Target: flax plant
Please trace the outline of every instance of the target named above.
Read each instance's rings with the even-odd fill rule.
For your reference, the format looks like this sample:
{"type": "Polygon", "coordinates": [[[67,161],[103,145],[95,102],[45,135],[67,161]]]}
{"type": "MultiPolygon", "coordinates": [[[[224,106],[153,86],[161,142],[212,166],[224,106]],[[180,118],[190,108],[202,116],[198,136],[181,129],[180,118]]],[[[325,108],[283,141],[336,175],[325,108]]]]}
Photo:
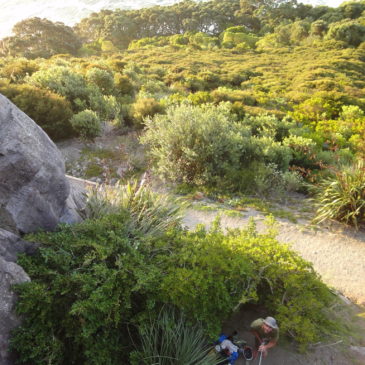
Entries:
{"type": "Polygon", "coordinates": [[[125,185],[117,184],[114,186],[104,185],[100,185],[90,190],[87,199],[86,214],[87,218],[97,219],[109,214],[116,214],[121,211],[126,211],[130,216],[129,226],[131,231],[144,235],[157,236],[172,227],[179,225],[183,215],[184,208],[186,208],[186,203],[180,199],[167,194],[154,193],[148,185],[135,181],[125,185]]]}
{"type": "Polygon", "coordinates": [[[150,323],[146,323],[139,329],[141,344],[141,349],[137,352],[142,365],[216,365],[222,362],[222,358],[220,361],[214,351],[212,351],[212,346],[207,346],[207,340],[204,335],[203,328],[198,324],[190,325],[184,315],[173,310],[164,308],[156,319],[151,319],[150,323]]]}
{"type": "Polygon", "coordinates": [[[360,160],[357,164],[346,168],[341,171],[336,171],[333,176],[323,180],[315,189],[316,196],[315,198],[317,209],[316,215],[314,219],[314,223],[320,223],[326,220],[331,219],[336,220],[355,227],[357,230],[365,221],[365,172],[364,161],[360,160]]]}

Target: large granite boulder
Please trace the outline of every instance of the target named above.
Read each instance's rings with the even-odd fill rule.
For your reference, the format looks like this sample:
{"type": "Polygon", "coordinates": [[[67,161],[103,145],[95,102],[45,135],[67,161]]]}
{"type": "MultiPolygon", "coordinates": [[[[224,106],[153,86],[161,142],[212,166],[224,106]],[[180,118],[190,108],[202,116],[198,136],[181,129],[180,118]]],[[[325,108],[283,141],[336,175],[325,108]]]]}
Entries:
{"type": "Polygon", "coordinates": [[[52,230],[61,222],[72,223],[82,220],[74,208],[69,206],[70,185],[65,175],[64,162],[60,153],[56,146],[39,126],[6,98],[0,94],[0,227],[10,231],[22,234],[32,232],[39,229],[52,230]]]}

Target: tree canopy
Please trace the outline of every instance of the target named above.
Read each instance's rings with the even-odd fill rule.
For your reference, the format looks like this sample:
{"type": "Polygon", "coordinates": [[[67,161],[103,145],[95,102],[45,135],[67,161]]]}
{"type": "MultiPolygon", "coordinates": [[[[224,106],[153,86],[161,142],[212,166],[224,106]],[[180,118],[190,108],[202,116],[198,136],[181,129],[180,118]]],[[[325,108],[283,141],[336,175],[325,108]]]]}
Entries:
{"type": "Polygon", "coordinates": [[[13,36],[4,38],[0,44],[0,51],[3,55],[18,56],[22,55],[29,58],[44,57],[49,57],[56,54],[66,53],[74,55],[81,46],[81,40],[75,33],[71,27],[59,22],[55,23],[49,20],[36,17],[21,21],[13,27],[13,36]]]}

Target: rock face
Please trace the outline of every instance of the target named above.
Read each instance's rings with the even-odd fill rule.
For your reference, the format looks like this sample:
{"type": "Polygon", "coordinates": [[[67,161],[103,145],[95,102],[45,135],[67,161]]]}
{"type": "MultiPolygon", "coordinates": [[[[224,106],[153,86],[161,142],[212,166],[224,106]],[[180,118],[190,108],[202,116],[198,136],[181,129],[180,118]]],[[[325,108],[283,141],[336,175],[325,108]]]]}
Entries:
{"type": "Polygon", "coordinates": [[[36,249],[35,245],[21,239],[19,235],[40,230],[52,230],[60,223],[74,223],[82,220],[77,212],[82,204],[82,194],[79,190],[70,192],[70,185],[65,173],[64,163],[61,155],[56,146],[43,131],[33,121],[6,98],[0,94],[0,365],[9,365],[14,364],[14,360],[8,350],[10,333],[19,324],[19,320],[14,313],[14,307],[16,300],[16,296],[12,289],[12,285],[30,280],[28,276],[20,266],[16,264],[17,254],[22,253],[32,254],[36,249]]]}
{"type": "Polygon", "coordinates": [[[20,266],[15,263],[18,253],[33,253],[36,248],[34,244],[24,241],[14,234],[10,232],[0,229],[0,365],[10,365],[14,363],[11,355],[8,351],[10,332],[20,323],[14,312],[14,308],[16,297],[10,286],[30,280],[28,276],[20,266]]]}
{"type": "Polygon", "coordinates": [[[4,96],[0,95],[0,227],[16,233],[29,233],[38,229],[53,230],[59,222],[72,223],[81,220],[73,208],[68,206],[67,200],[70,194],[70,187],[65,175],[64,163],[60,153],[55,145],[43,131],[27,115],[22,112],[4,96]]]}
{"type": "Polygon", "coordinates": [[[0,257],[9,262],[16,262],[18,254],[22,253],[31,254],[35,253],[37,246],[34,244],[23,240],[16,235],[10,232],[0,228],[0,257]]]}

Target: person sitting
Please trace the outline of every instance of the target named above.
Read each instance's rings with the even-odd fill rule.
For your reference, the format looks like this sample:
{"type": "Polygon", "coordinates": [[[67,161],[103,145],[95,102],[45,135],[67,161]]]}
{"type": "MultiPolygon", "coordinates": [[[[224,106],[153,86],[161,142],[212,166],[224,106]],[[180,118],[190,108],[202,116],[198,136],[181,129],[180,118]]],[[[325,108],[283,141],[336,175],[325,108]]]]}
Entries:
{"type": "Polygon", "coordinates": [[[252,322],[250,328],[251,328],[251,332],[255,337],[255,346],[257,351],[262,352],[265,357],[266,357],[268,353],[268,349],[272,348],[276,345],[279,338],[279,328],[276,321],[273,317],[266,317],[265,319],[259,318],[252,322]]]}

